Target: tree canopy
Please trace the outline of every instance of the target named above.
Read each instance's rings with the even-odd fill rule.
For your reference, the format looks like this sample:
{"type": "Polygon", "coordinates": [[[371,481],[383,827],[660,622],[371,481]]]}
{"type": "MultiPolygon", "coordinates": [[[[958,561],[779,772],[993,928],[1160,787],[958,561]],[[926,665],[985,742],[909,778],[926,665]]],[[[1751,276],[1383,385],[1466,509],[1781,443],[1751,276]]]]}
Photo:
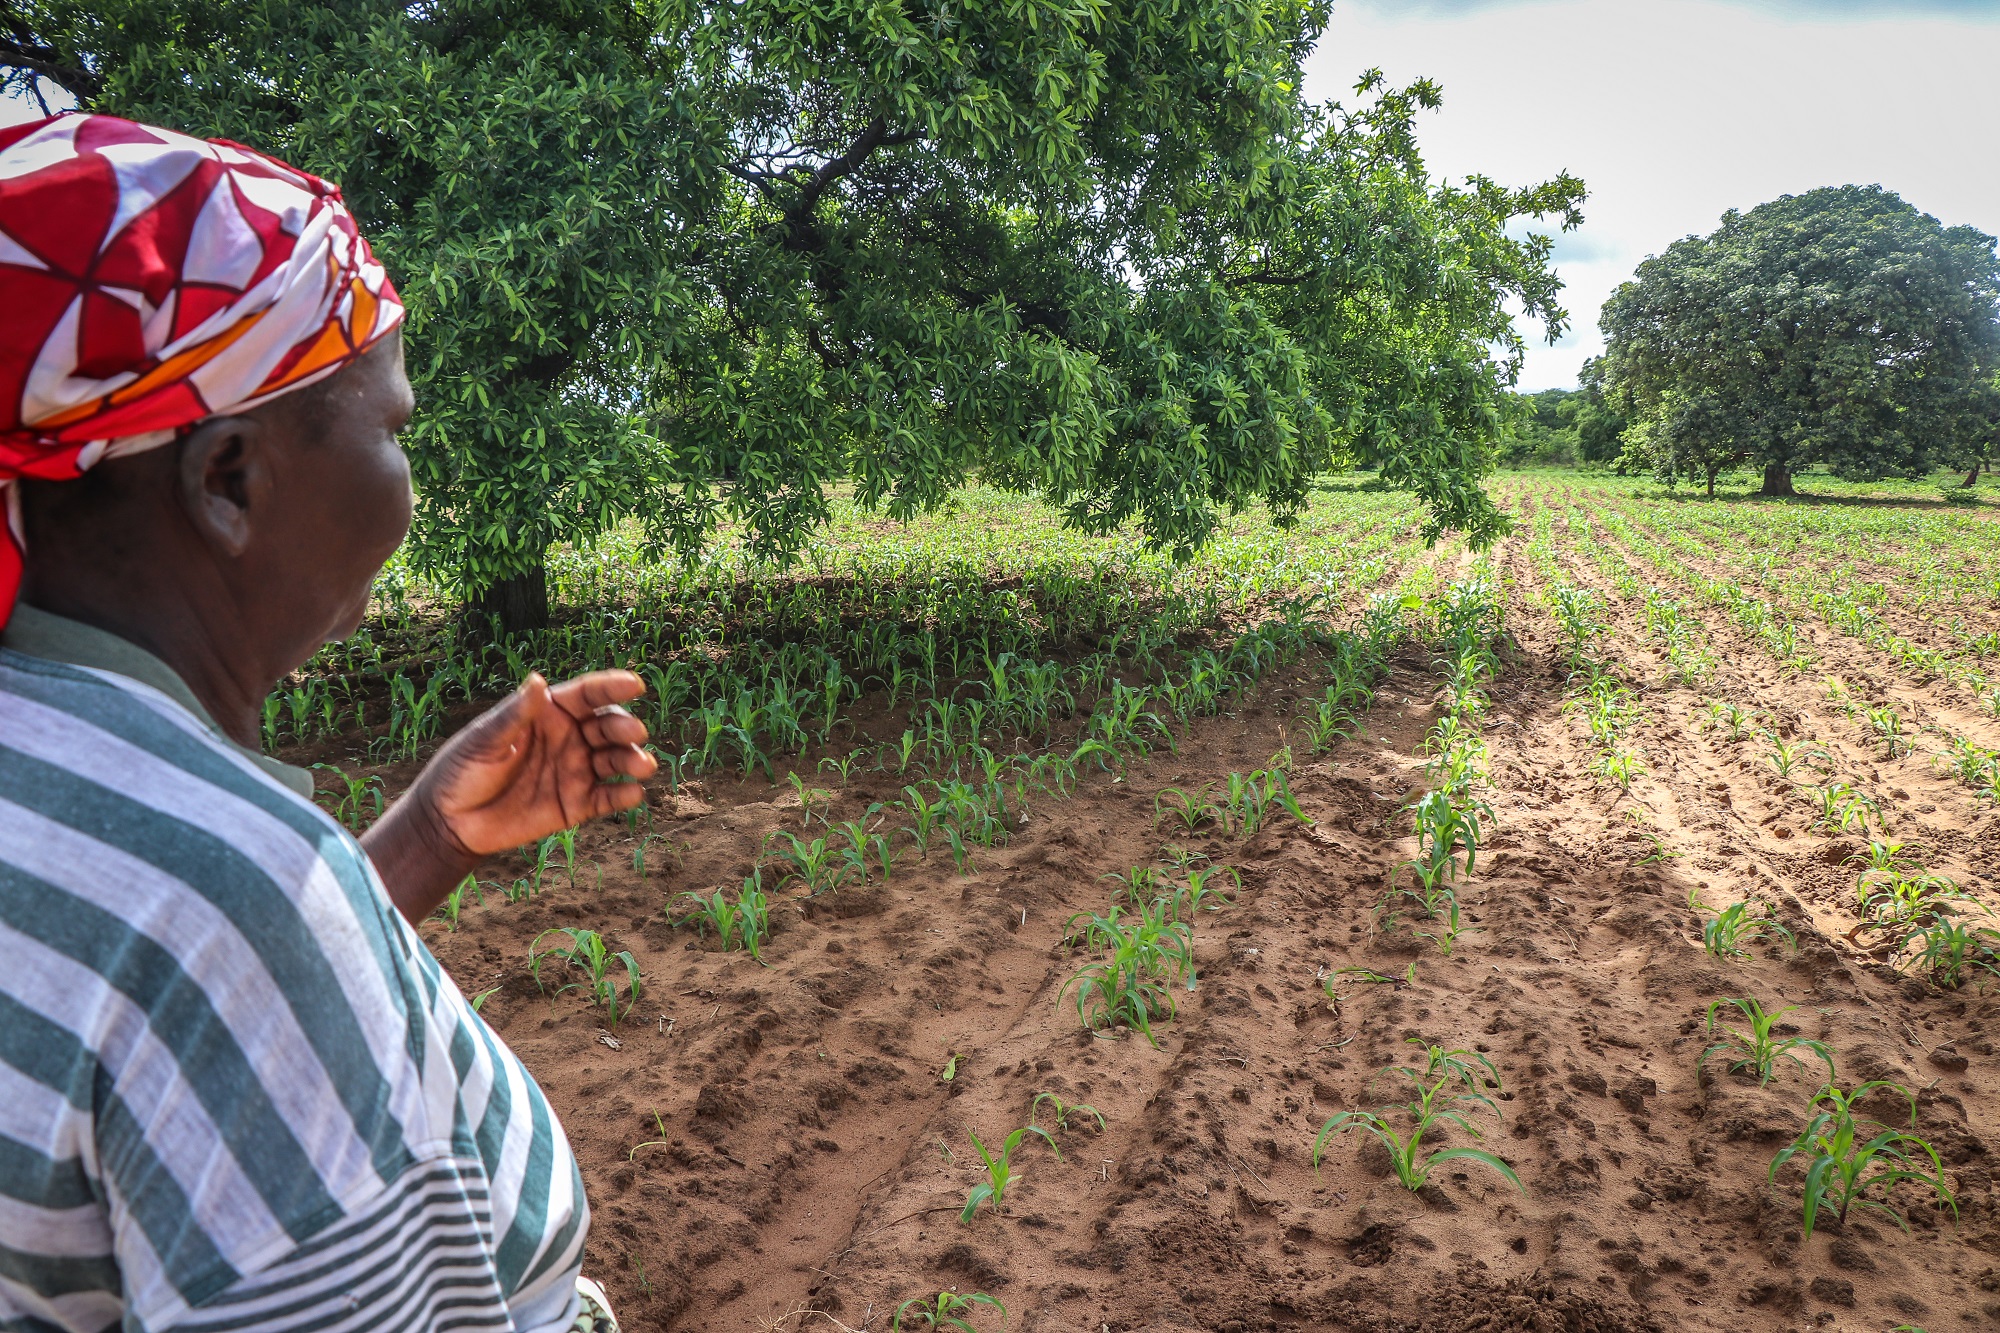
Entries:
{"type": "Polygon", "coordinates": [[[1523,215],[1575,226],[1584,190],[1569,176],[1524,189],[1433,181],[1417,148],[1414,121],[1439,90],[1362,78],[1352,107],[1305,100],[1300,66],[1328,17],[1325,0],[929,1],[688,0],[30,0],[13,8],[0,58],[15,84],[46,78],[90,108],[247,141],[340,182],[409,304],[409,359],[421,406],[407,437],[420,485],[414,556],[521,625],[545,615],[542,553],[638,515],[661,547],[691,553],[727,518],[764,554],[793,552],[827,511],[827,484],[850,480],[859,498],[900,518],[939,504],[970,473],[1045,497],[1090,531],[1136,521],[1153,543],[1184,553],[1203,542],[1221,515],[1261,499],[1286,518],[1325,468],[1361,463],[1429,502],[1432,528],[1489,540],[1505,523],[1477,485],[1523,345],[1507,303],[1559,334],[1565,322],[1546,237],[1507,234],[1523,215]]]}
{"type": "Polygon", "coordinates": [[[1842,186],[1781,198],[1743,213],[1729,212],[1716,233],[1683,239],[1644,263],[1606,304],[1600,323],[1608,339],[1602,373],[1609,399],[1632,417],[1627,454],[1667,479],[1703,477],[1711,491],[1719,471],[1745,462],[1765,469],[1766,493],[1790,493],[1790,470],[1821,463],[1843,477],[1921,476],[1941,466],[1971,466],[1990,436],[1992,377],[2000,356],[2000,266],[1993,238],[1968,227],[1947,228],[1881,187],[1842,186]]]}

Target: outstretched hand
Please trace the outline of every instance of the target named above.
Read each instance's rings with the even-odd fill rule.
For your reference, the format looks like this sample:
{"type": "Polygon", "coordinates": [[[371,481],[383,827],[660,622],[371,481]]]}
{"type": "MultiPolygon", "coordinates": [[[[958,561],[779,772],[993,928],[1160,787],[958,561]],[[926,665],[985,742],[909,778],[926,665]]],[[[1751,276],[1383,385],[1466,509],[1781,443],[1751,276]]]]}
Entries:
{"type": "Polygon", "coordinates": [[[619,705],[645,693],[641,678],[628,671],[601,671],[580,676],[552,688],[539,673],[532,674],[514,694],[463,729],[436,753],[411,791],[425,791],[450,839],[466,854],[480,857],[527,843],[583,821],[633,808],[644,799],[638,785],[605,781],[620,776],[640,780],[656,772],[657,762],[644,748],[646,727],[619,705]]]}
{"type": "Polygon", "coordinates": [[[452,887],[483,858],[593,818],[633,808],[645,799],[638,781],[616,782],[614,778],[644,779],[657,770],[657,761],[643,747],[647,729],[620,705],[644,694],[644,682],[630,671],[593,672],[551,687],[539,673],[531,675],[513,695],[475,720],[440,749],[407,792],[362,840],[399,909],[414,923],[430,913],[452,887]]]}

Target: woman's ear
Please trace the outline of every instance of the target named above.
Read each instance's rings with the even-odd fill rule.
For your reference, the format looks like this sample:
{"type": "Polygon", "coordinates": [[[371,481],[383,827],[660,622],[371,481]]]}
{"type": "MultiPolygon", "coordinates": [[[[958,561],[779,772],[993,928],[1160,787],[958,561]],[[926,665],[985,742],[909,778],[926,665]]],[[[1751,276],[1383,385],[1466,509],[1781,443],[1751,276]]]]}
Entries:
{"type": "Polygon", "coordinates": [[[232,558],[241,556],[251,543],[254,522],[268,514],[271,473],[268,436],[263,424],[250,416],[224,416],[203,422],[179,442],[178,487],[181,504],[197,534],[219,553],[232,558]]]}

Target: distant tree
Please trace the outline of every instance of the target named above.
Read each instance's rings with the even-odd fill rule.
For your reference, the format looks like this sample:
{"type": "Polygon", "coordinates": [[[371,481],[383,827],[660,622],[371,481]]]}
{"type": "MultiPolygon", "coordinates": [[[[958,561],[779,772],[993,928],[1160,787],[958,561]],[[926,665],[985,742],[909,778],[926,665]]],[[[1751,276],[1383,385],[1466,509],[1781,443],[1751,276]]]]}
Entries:
{"type": "Polygon", "coordinates": [[[252,142],[341,182],[410,304],[409,351],[420,407],[407,438],[420,482],[413,555],[515,629],[546,619],[545,551],[637,515],[660,548],[691,554],[726,519],[763,555],[795,552],[828,512],[827,483],[851,481],[860,499],[900,518],[939,504],[970,474],[1046,498],[1088,531],[1134,522],[1161,548],[1191,551],[1226,513],[1263,500],[1282,522],[1304,502],[1316,472],[1359,462],[1428,501],[1432,534],[1457,528],[1483,543],[1506,526],[1478,483],[1523,346],[1509,304],[1557,332],[1565,324],[1545,237],[1511,237],[1513,218],[1578,222],[1582,187],[1568,176],[1525,190],[1433,182],[1415,145],[1414,115],[1438,103],[1436,87],[1363,80],[1355,108],[1307,103],[1301,65],[1328,17],[1326,1],[1034,0],[836,7],[795,0],[12,0],[0,46],[5,82],[55,81],[86,107],[252,142]]]}
{"type": "Polygon", "coordinates": [[[1563,416],[1564,407],[1575,391],[1553,388],[1529,394],[1510,393],[1507,397],[1497,449],[1498,457],[1503,464],[1514,466],[1573,462],[1575,457],[1575,438],[1563,416]]]}
{"type": "Polygon", "coordinates": [[[1968,469],[1962,484],[1964,488],[1976,486],[1981,469],[1992,470],[1996,457],[2000,457],[2000,371],[1996,371],[1995,376],[1980,387],[1979,410],[1981,425],[1974,433],[1972,442],[1957,464],[1968,469]]]}
{"type": "Polygon", "coordinates": [[[1984,417],[1981,388],[2000,362],[2000,263],[1993,239],[1969,227],[1947,228],[1880,187],[1843,186],[1780,198],[1741,214],[1731,211],[1713,235],[1683,239],[1644,263],[1605,305],[1600,325],[1608,337],[1602,375],[1608,400],[1632,418],[1625,457],[1644,461],[1665,478],[1702,476],[1710,489],[1721,469],[1745,463],[1764,469],[1764,494],[1790,495],[1792,469],[1821,463],[1843,477],[1920,476],[1942,465],[1968,466],[1977,455],[1984,417]]]}
{"type": "Polygon", "coordinates": [[[1603,362],[1600,357],[1585,360],[1579,374],[1579,389],[1562,399],[1558,412],[1564,426],[1572,435],[1577,457],[1584,462],[1611,463],[1620,457],[1624,447],[1624,433],[1628,424],[1626,417],[1608,402],[1603,391],[1603,362]]]}

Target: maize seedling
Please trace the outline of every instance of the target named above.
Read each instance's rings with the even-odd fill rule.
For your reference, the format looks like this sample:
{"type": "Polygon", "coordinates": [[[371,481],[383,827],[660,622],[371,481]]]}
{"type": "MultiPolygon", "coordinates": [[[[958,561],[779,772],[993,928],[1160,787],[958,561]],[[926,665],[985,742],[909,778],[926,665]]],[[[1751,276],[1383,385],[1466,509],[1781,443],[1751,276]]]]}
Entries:
{"type": "Polygon", "coordinates": [[[988,1179],[974,1186],[960,1215],[960,1223],[970,1223],[982,1203],[988,1204],[996,1214],[1004,1205],[1005,1193],[1019,1173],[1014,1166],[1014,1157],[1028,1134],[1035,1134],[1048,1143],[1057,1160],[1061,1161],[1060,1150],[1053,1137],[1039,1126],[1029,1125],[1014,1130],[1006,1137],[997,1153],[990,1151],[977,1135],[967,1134],[980,1157],[988,1179]]]}
{"type": "Polygon", "coordinates": [[[1916,1121],[1916,1098],[1908,1089],[1887,1080],[1874,1080],[1845,1093],[1831,1082],[1821,1088],[1807,1107],[1814,1115],[1796,1140],[1776,1155],[1766,1176],[1773,1184],[1781,1167],[1795,1156],[1803,1156],[1807,1164],[1802,1203],[1803,1234],[1809,1240],[1821,1211],[1830,1205],[1843,1223],[1855,1206],[1883,1213],[1907,1233],[1910,1229],[1902,1214],[1888,1202],[1888,1196],[1901,1184],[1923,1185],[1957,1217],[1956,1198],[1944,1180],[1941,1161],[1930,1143],[1913,1134],[1881,1126],[1882,1132],[1866,1138],[1853,1109],[1875,1091],[1899,1093],[1909,1101],[1911,1125],[1916,1121]],[[1867,1197],[1874,1191],[1883,1197],[1867,1197]]]}
{"type": "Polygon", "coordinates": [[[1493,1086],[1498,1087],[1498,1073],[1485,1056],[1466,1050],[1449,1050],[1411,1038],[1410,1042],[1426,1049],[1423,1068],[1396,1066],[1377,1073],[1400,1075],[1411,1084],[1411,1101],[1401,1106],[1335,1114],[1324,1124],[1315,1140],[1311,1159],[1316,1170],[1328,1141],[1349,1129],[1359,1129],[1373,1136],[1388,1150],[1392,1168],[1399,1182],[1412,1192],[1422,1189],[1435,1167],[1450,1161],[1474,1161],[1492,1168],[1525,1193],[1525,1188],[1510,1166],[1492,1152],[1470,1147],[1450,1147],[1423,1153],[1423,1137],[1439,1124],[1450,1124],[1478,1139],[1482,1134],[1467,1116],[1484,1109],[1500,1117],[1498,1106],[1481,1090],[1481,1077],[1474,1065],[1483,1066],[1493,1086]],[[1389,1115],[1398,1110],[1411,1122],[1405,1134],[1391,1128],[1389,1115]]]}
{"type": "Polygon", "coordinates": [[[1724,1005],[1733,1005],[1749,1023],[1747,1029],[1725,1028],[1726,1037],[1704,1050],[1696,1061],[1699,1068],[1715,1053],[1728,1053],[1736,1056],[1727,1067],[1731,1071],[1747,1068],[1758,1075],[1760,1086],[1767,1085],[1775,1073],[1777,1061],[1781,1058],[1804,1064],[1797,1051],[1810,1050],[1826,1063],[1829,1081],[1835,1074],[1832,1052],[1823,1042],[1796,1036],[1776,1035],[1776,1030],[1784,1015],[1795,1011],[1798,1006],[1787,1006],[1775,1011],[1766,1011],[1757,999],[1732,997],[1712,1002],[1707,1008],[1706,1027],[1711,1034],[1717,1030],[1717,1013],[1724,1005]]]}
{"type": "Polygon", "coordinates": [[[951,1291],[941,1291],[932,1296],[906,1300],[898,1306],[892,1319],[891,1333],[901,1333],[904,1329],[955,1330],[959,1333],[978,1333],[968,1319],[974,1308],[981,1305],[998,1309],[1004,1326],[1007,1309],[999,1300],[981,1291],[962,1295],[951,1291]]]}

